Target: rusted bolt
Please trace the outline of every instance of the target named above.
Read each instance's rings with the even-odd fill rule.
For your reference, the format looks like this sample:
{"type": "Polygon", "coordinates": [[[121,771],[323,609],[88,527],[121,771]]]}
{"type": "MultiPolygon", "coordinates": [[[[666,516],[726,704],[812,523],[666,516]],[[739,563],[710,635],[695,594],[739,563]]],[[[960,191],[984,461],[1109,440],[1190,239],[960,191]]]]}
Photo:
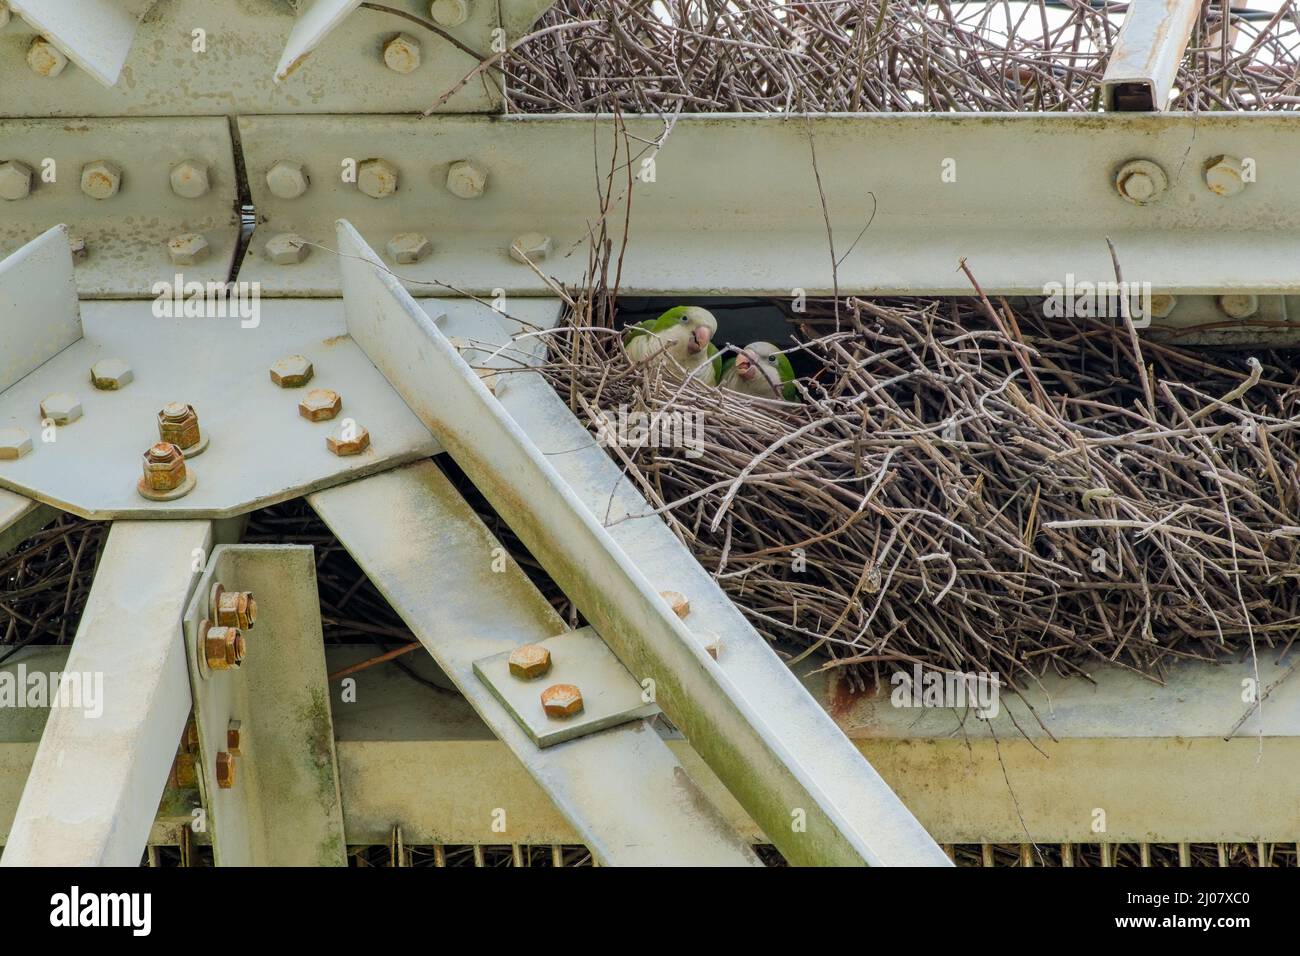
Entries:
{"type": "Polygon", "coordinates": [[[87,247],[84,237],[76,236],[69,236],[69,242],[70,250],[74,263],[84,262],[87,257],[87,247]]]}
{"type": "Polygon", "coordinates": [[[1228,316],[1235,319],[1244,319],[1255,315],[1258,310],[1258,295],[1246,293],[1234,293],[1219,296],[1217,301],[1220,309],[1228,316]]]}
{"type": "Polygon", "coordinates": [[[309,186],[310,180],[302,164],[291,161],[279,160],[272,164],[265,177],[268,188],[275,197],[283,199],[293,199],[302,196],[309,186]]]}
{"type": "Polygon", "coordinates": [[[96,200],[105,200],[117,194],[121,185],[122,170],[115,164],[109,161],[99,160],[83,166],[81,177],[81,188],[84,194],[96,200]]]}
{"type": "Polygon", "coordinates": [[[357,176],[357,186],[359,191],[372,198],[386,198],[396,193],[398,181],[398,172],[392,164],[382,159],[369,159],[361,162],[358,167],[357,176]]]}
{"type": "Polygon", "coordinates": [[[299,412],[302,417],[315,422],[331,420],[341,411],[342,405],[341,397],[331,389],[314,389],[309,391],[299,404],[299,412]]]}
{"type": "Polygon", "coordinates": [[[453,194],[460,198],[471,199],[480,197],[485,190],[487,179],[486,171],[471,161],[459,161],[452,164],[449,168],[446,181],[446,188],[453,194]]]}
{"type": "Polygon", "coordinates": [[[1218,155],[1207,160],[1204,167],[1204,179],[1207,186],[1211,191],[1221,196],[1232,196],[1241,192],[1246,187],[1241,159],[1228,155],[1218,155]]]}
{"type": "Polygon", "coordinates": [[[257,614],[257,603],[252,592],[242,591],[227,591],[219,587],[216,592],[215,609],[215,617],[217,626],[236,628],[242,631],[251,630],[255,625],[257,614]]]}
{"type": "Polygon", "coordinates": [[[170,402],[157,413],[157,422],[161,442],[173,444],[190,458],[203,441],[198,418],[193,406],[180,402],[170,402]]]}
{"type": "Polygon", "coordinates": [[[0,428],[0,460],[16,460],[31,452],[33,448],[32,440],[26,430],[19,426],[15,425],[0,428]]]}
{"type": "Polygon", "coordinates": [[[178,789],[191,789],[196,787],[198,782],[196,760],[193,753],[183,752],[176,755],[173,765],[170,780],[172,787],[178,789]]]}
{"type": "Polygon", "coordinates": [[[1168,182],[1166,174],[1158,164],[1148,160],[1139,159],[1130,161],[1121,166],[1115,177],[1115,186],[1122,198],[1139,205],[1145,205],[1157,201],[1167,188],[1168,182]]]}
{"type": "Polygon", "coordinates": [[[722,645],[720,640],[714,638],[707,641],[703,646],[705,650],[714,661],[718,660],[722,645]]]}
{"type": "Polygon", "coordinates": [[[513,649],[508,658],[508,665],[510,673],[519,679],[530,680],[545,675],[551,669],[551,656],[548,649],[538,644],[526,644],[513,649]]]}
{"type": "Polygon", "coordinates": [[[550,254],[552,243],[551,237],[537,232],[531,232],[520,235],[512,243],[510,249],[510,257],[520,263],[543,261],[550,254]]]}
{"type": "Polygon", "coordinates": [[[235,756],[227,751],[222,751],[217,754],[215,766],[217,786],[221,789],[230,789],[234,787],[236,777],[235,756]]]}
{"type": "Polygon", "coordinates": [[[67,56],[44,37],[39,36],[33,39],[26,55],[28,66],[39,76],[50,78],[57,77],[67,66],[69,61],[67,56]]]}
{"type": "Polygon", "coordinates": [[[270,238],[264,248],[267,258],[276,265],[286,265],[299,264],[307,258],[310,252],[310,248],[302,237],[293,233],[283,233],[270,238]]]}
{"type": "Polygon", "coordinates": [[[236,756],[240,756],[241,726],[241,722],[237,720],[230,720],[228,724],[227,733],[227,749],[229,753],[236,756]]]}
{"type": "Polygon", "coordinates": [[[246,648],[244,637],[238,628],[226,626],[211,626],[206,631],[204,637],[204,654],[208,667],[213,670],[225,670],[240,667],[245,656],[246,648]]]}
{"type": "Polygon", "coordinates": [[[144,454],[143,469],[144,473],[138,487],[145,497],[176,496],[175,492],[181,492],[192,479],[187,473],[184,457],[180,449],[171,443],[159,442],[154,445],[144,454]]]}
{"type": "Polygon", "coordinates": [[[40,410],[42,419],[51,421],[57,425],[68,425],[82,417],[82,407],[76,396],[66,392],[57,392],[47,396],[40,402],[40,410]]]}
{"type": "Polygon", "coordinates": [[[419,40],[405,33],[401,33],[388,40],[383,46],[383,57],[386,67],[400,74],[408,74],[413,72],[421,65],[421,48],[419,40]]]}
{"type": "Polygon", "coordinates": [[[270,375],[272,382],[283,388],[301,387],[307,384],[314,375],[314,369],[312,364],[306,357],[299,354],[293,354],[278,359],[270,366],[270,375]]]}
{"type": "Polygon", "coordinates": [[[335,434],[326,437],[327,448],[337,456],[342,457],[358,455],[367,449],[370,444],[370,437],[366,429],[349,420],[345,420],[335,434]]]}
{"type": "Polygon", "coordinates": [[[33,177],[33,171],[31,167],[21,161],[13,160],[0,161],[0,199],[11,201],[19,200],[25,198],[30,194],[33,177]]]}
{"type": "Polygon", "coordinates": [[[116,358],[106,358],[96,362],[90,369],[90,377],[93,387],[98,390],[118,390],[124,387],[133,380],[133,370],[124,360],[116,358]]]}
{"type": "Polygon", "coordinates": [[[1177,296],[1167,293],[1153,293],[1150,301],[1152,317],[1160,319],[1167,318],[1173,311],[1177,305],[1177,296]]]}
{"type": "Polygon", "coordinates": [[[541,701],[545,712],[549,717],[562,718],[569,717],[582,711],[583,707],[581,692],[577,686],[570,684],[556,684],[545,689],[541,695],[541,701]]]}
{"type": "Polygon", "coordinates": [[[209,191],[210,185],[208,167],[204,164],[188,158],[170,169],[169,178],[172,191],[178,196],[191,199],[201,197],[209,191]]]}
{"type": "Polygon", "coordinates": [[[182,738],[181,746],[184,751],[190,753],[197,753],[199,750],[199,734],[196,720],[192,715],[187,721],[186,725],[182,738]]]}
{"type": "Polygon", "coordinates": [[[207,259],[211,251],[209,244],[203,235],[196,233],[185,233],[171,239],[168,244],[168,252],[171,262],[176,265],[195,265],[207,259]]]}
{"type": "Polygon", "coordinates": [[[461,25],[469,18],[469,5],[468,0],[433,0],[430,7],[430,16],[440,25],[446,27],[455,27],[461,25]]]}
{"type": "Polygon", "coordinates": [[[385,246],[390,257],[400,264],[411,264],[421,261],[431,253],[431,242],[421,233],[403,233],[394,236],[385,246]]]}
{"type": "Polygon", "coordinates": [[[660,591],[660,595],[670,606],[675,614],[680,618],[685,618],[690,612],[690,607],[689,602],[685,596],[678,592],[672,591],[660,591]]]}

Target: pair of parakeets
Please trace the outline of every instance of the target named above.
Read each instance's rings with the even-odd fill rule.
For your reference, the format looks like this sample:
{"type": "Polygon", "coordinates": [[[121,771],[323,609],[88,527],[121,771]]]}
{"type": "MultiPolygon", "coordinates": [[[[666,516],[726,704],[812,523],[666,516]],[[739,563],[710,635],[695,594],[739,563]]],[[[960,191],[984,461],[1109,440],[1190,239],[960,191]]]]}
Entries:
{"type": "Polygon", "coordinates": [[[744,395],[797,402],[794,370],[788,358],[773,344],[759,341],[750,344],[733,357],[724,358],[712,341],[717,331],[717,319],[706,309],[694,306],[678,306],[668,310],[657,319],[648,319],[627,329],[624,341],[628,357],[637,364],[669,359],[682,369],[684,374],[705,384],[716,386],[744,395]]]}

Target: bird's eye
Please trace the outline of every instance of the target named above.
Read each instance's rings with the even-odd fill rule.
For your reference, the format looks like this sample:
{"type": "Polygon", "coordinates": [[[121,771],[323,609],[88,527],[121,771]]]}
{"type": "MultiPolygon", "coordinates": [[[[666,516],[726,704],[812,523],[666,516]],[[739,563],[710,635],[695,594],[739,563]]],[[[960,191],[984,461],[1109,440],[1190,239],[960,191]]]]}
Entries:
{"type": "Polygon", "coordinates": [[[776,363],[777,359],[776,355],[768,355],[768,361],[774,364],[776,363]]]}
{"type": "Polygon", "coordinates": [[[681,322],[684,323],[688,322],[688,318],[686,315],[682,315],[680,319],[681,322]]]}

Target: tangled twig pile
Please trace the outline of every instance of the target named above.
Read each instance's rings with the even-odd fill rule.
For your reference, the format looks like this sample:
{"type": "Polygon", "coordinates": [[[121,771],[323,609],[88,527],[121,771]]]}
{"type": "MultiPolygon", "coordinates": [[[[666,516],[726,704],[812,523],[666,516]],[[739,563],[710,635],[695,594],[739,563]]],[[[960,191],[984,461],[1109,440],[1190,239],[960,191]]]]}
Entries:
{"type": "Polygon", "coordinates": [[[1060,320],[972,299],[878,302],[851,300],[841,306],[844,330],[818,335],[814,313],[799,317],[805,342],[790,347],[812,358],[821,371],[800,381],[805,400],[799,405],[760,402],[702,386],[680,384],[627,363],[616,335],[564,328],[547,371],[562,396],[577,391],[594,408],[699,414],[703,422],[702,456],[687,448],[632,448],[636,479],[754,625],[769,638],[801,642],[830,656],[829,665],[891,670],[900,662],[1001,672],[1015,682],[1050,666],[1068,674],[1101,657],[1151,675],[1173,658],[1214,658],[1254,646],[1292,642],[1300,631],[1300,377],[1292,355],[1201,352],[1148,337],[1135,355],[1135,335],[1107,320],[1060,320]]]}

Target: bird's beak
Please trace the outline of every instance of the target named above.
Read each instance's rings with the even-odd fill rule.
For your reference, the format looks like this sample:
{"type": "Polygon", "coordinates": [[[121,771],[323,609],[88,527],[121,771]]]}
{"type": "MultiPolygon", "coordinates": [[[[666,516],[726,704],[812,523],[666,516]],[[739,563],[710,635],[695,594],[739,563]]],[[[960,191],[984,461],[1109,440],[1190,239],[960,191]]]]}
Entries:
{"type": "Polygon", "coordinates": [[[693,331],[692,340],[688,345],[688,352],[691,354],[696,354],[705,348],[708,344],[712,335],[706,326],[700,326],[693,331]]]}
{"type": "Polygon", "coordinates": [[[736,359],[736,367],[738,375],[745,381],[749,381],[753,379],[757,373],[757,367],[747,352],[741,352],[736,359]]]}

